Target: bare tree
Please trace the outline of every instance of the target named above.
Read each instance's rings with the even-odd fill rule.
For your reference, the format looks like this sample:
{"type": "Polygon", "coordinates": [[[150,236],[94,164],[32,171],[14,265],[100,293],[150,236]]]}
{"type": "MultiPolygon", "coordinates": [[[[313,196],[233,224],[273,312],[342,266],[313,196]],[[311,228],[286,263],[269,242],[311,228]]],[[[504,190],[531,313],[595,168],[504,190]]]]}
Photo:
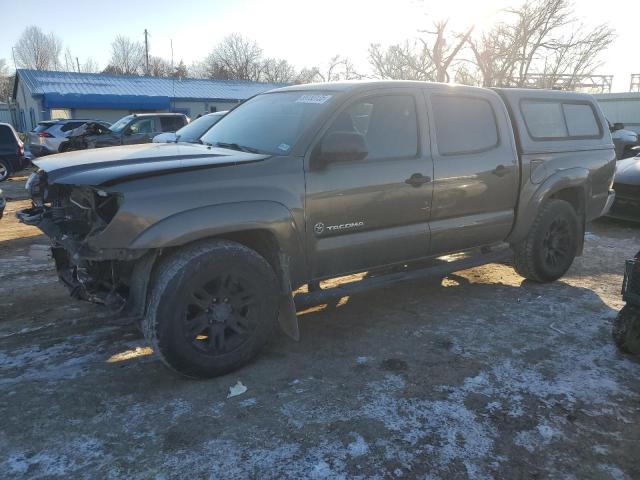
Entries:
{"type": "Polygon", "coordinates": [[[295,81],[297,74],[295,69],[288,61],[281,59],[268,58],[262,62],[260,80],[262,81],[274,83],[290,83],[295,81]]]}
{"type": "Polygon", "coordinates": [[[575,88],[581,78],[592,73],[601,64],[599,58],[614,38],[614,31],[606,25],[600,25],[591,30],[587,30],[577,25],[571,0],[527,0],[522,5],[506,10],[507,19],[496,24],[494,28],[477,39],[470,39],[468,43],[474,56],[475,62],[483,77],[483,86],[527,86],[533,75],[542,80],[535,86],[554,88],[559,86],[559,79],[563,79],[562,88],[575,88]],[[568,36],[564,34],[567,30],[571,32],[568,36]]]}
{"type": "Polygon", "coordinates": [[[0,58],[0,102],[6,102],[8,103],[12,95],[13,83],[15,75],[10,75],[6,60],[4,58],[0,58]]]}
{"type": "Polygon", "coordinates": [[[149,56],[149,70],[147,73],[148,75],[156,77],[167,77],[171,76],[172,72],[171,63],[163,58],[156,56],[149,56]]]}
{"type": "Polygon", "coordinates": [[[404,44],[395,44],[384,48],[379,44],[371,44],[369,48],[369,63],[373,70],[374,77],[382,79],[431,81],[435,80],[435,69],[430,58],[426,53],[423,45],[417,46],[415,42],[411,43],[407,40],[404,44]]]}
{"type": "Polygon", "coordinates": [[[423,34],[416,42],[407,41],[403,44],[395,44],[384,49],[378,44],[371,44],[369,50],[369,62],[377,78],[417,80],[429,81],[450,82],[449,70],[458,59],[458,55],[469,39],[473,30],[473,26],[462,34],[448,33],[448,19],[433,23],[434,30],[419,32],[423,34]]]}
{"type": "Polygon", "coordinates": [[[454,60],[456,60],[460,51],[466,44],[474,29],[473,25],[463,34],[457,34],[447,35],[447,30],[448,20],[443,20],[434,23],[435,30],[423,32],[434,38],[432,44],[429,38],[419,38],[423,46],[423,52],[429,59],[435,70],[435,80],[438,82],[450,82],[450,77],[448,71],[454,60]]]}
{"type": "Polygon", "coordinates": [[[124,36],[118,35],[111,44],[111,50],[112,50],[110,62],[104,72],[128,75],[136,75],[143,72],[144,58],[144,50],[141,44],[130,39],[124,36]]]}
{"type": "Polygon", "coordinates": [[[297,83],[311,83],[361,79],[363,76],[357,73],[351,60],[340,55],[336,55],[329,60],[329,62],[322,68],[316,66],[311,68],[305,68],[300,71],[295,81],[297,83]]]}
{"type": "Polygon", "coordinates": [[[189,73],[187,68],[183,60],[181,59],[178,65],[172,71],[170,76],[172,76],[178,78],[185,78],[189,76],[189,73]]]}
{"type": "Polygon", "coordinates": [[[237,33],[233,33],[223,39],[213,50],[203,62],[203,70],[205,75],[209,78],[225,79],[246,80],[256,81],[260,79],[262,68],[262,50],[255,42],[237,33]]]}
{"type": "Polygon", "coordinates": [[[40,70],[54,70],[60,68],[60,55],[62,48],[62,41],[52,33],[46,34],[37,26],[28,26],[23,32],[14,47],[16,64],[20,68],[40,70]]]}

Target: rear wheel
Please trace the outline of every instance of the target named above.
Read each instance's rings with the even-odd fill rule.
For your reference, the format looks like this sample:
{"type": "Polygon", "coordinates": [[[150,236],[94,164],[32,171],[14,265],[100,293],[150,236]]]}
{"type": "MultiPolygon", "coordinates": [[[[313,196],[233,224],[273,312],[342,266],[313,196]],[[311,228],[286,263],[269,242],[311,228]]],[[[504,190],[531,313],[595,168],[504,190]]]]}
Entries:
{"type": "Polygon", "coordinates": [[[578,236],[581,231],[577,215],[571,204],[563,200],[551,199],[542,206],[526,238],[514,247],[514,266],[516,271],[525,278],[539,282],[550,282],[562,277],[571,266],[576,254],[578,245],[578,236]]]}
{"type": "Polygon", "coordinates": [[[3,181],[7,179],[11,174],[11,168],[10,163],[6,160],[4,159],[0,159],[0,181],[3,181]]]}
{"type": "Polygon", "coordinates": [[[238,368],[254,357],[269,339],[277,318],[278,292],[276,275],[268,262],[256,252],[240,244],[223,240],[196,244],[182,249],[164,261],[160,266],[152,291],[148,312],[143,325],[144,334],[162,360],[171,368],[185,376],[205,378],[225,374],[238,368]]]}

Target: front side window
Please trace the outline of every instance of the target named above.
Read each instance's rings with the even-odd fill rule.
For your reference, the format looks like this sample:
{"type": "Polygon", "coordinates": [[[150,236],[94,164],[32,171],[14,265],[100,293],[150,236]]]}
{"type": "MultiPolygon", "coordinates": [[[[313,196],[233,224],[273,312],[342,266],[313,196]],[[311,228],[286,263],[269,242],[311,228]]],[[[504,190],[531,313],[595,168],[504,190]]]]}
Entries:
{"type": "Polygon", "coordinates": [[[416,157],[418,150],[418,131],[415,102],[412,96],[406,95],[390,95],[386,96],[372,97],[356,102],[342,111],[329,128],[327,133],[336,131],[358,133],[364,136],[368,151],[367,159],[372,160],[416,157]]]}
{"type": "Polygon", "coordinates": [[[129,115],[122,118],[113,124],[110,128],[111,131],[115,133],[120,133],[131,121],[134,118],[133,115],[129,115]]]}
{"type": "Polygon", "coordinates": [[[235,108],[210,129],[201,139],[203,143],[221,147],[277,155],[285,155],[289,154],[304,132],[332,102],[334,95],[329,91],[317,91],[301,90],[267,93],[256,96],[235,108]]]}
{"type": "Polygon", "coordinates": [[[153,123],[153,118],[148,118],[146,119],[140,119],[136,121],[130,126],[130,130],[132,134],[145,134],[154,132],[153,123]]]}
{"type": "Polygon", "coordinates": [[[484,98],[470,96],[444,95],[435,95],[431,97],[436,135],[436,141],[438,150],[441,155],[457,155],[477,153],[497,147],[499,140],[498,129],[496,123],[496,118],[491,104],[484,98]]]}

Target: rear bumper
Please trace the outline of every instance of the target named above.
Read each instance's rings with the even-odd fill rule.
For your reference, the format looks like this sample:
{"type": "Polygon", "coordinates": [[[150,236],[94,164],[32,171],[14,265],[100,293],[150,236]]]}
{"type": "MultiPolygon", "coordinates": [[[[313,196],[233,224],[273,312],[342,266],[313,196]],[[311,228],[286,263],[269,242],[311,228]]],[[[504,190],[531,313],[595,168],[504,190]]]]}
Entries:
{"type": "Polygon", "coordinates": [[[28,146],[29,150],[33,155],[37,157],[46,155],[50,154],[57,153],[50,150],[50,149],[43,145],[35,144],[29,144],[28,146]]]}

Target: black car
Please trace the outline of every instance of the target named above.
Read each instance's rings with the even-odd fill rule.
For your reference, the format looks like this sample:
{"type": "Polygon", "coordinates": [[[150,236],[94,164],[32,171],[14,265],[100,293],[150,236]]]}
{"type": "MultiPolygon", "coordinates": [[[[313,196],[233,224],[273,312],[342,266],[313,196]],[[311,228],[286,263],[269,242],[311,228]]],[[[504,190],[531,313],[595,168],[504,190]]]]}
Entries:
{"type": "Polygon", "coordinates": [[[616,170],[613,187],[616,193],[615,200],[609,213],[608,216],[619,219],[640,222],[640,155],[617,161],[616,170]]]}
{"type": "Polygon", "coordinates": [[[0,123],[0,181],[4,181],[14,172],[21,170],[27,166],[29,162],[24,155],[24,145],[11,125],[6,123],[0,123]]]}

